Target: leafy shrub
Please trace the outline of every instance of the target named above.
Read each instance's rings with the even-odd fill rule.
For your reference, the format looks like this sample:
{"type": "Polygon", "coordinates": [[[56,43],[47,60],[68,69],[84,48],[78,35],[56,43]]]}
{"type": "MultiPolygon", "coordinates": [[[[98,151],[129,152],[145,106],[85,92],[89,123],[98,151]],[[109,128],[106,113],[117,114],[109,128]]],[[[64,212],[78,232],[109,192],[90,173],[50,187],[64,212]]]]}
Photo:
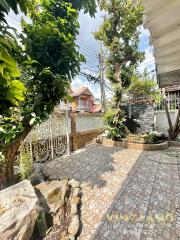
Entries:
{"type": "Polygon", "coordinates": [[[124,112],[120,110],[117,110],[111,109],[105,113],[104,117],[104,121],[106,128],[108,134],[107,135],[108,137],[113,139],[115,140],[119,140],[127,136],[129,132],[127,128],[124,124],[125,119],[124,118],[124,112]]]}
{"type": "Polygon", "coordinates": [[[146,143],[151,144],[158,143],[160,139],[154,134],[152,133],[147,133],[144,135],[144,139],[146,143]]]}
{"type": "Polygon", "coordinates": [[[19,162],[20,172],[20,176],[22,180],[26,179],[30,176],[32,169],[32,164],[31,155],[30,151],[27,146],[23,146],[23,148],[20,153],[19,162]]]}
{"type": "Polygon", "coordinates": [[[157,137],[155,134],[151,133],[146,133],[144,134],[129,134],[127,138],[126,139],[127,142],[134,143],[149,144],[154,144],[162,142],[165,139],[157,137]]]}

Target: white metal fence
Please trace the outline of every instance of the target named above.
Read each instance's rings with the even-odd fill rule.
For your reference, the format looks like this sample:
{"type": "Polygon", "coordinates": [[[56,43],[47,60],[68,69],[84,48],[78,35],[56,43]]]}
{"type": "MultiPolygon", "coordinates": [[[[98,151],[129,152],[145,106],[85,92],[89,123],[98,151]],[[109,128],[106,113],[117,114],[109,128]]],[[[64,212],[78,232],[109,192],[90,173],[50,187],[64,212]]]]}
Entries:
{"type": "MultiPolygon", "coordinates": [[[[48,120],[41,124],[35,127],[28,135],[24,141],[23,141],[19,150],[19,156],[17,156],[17,161],[21,153],[26,153],[31,157],[33,162],[46,162],[66,154],[69,152],[70,146],[69,141],[69,137],[68,137],[71,133],[71,116],[67,116],[66,114],[53,114],[48,120]]],[[[98,129],[104,127],[102,117],[100,114],[94,115],[88,114],[90,115],[84,114],[76,114],[76,132],[85,132],[85,131],[98,129]]]]}

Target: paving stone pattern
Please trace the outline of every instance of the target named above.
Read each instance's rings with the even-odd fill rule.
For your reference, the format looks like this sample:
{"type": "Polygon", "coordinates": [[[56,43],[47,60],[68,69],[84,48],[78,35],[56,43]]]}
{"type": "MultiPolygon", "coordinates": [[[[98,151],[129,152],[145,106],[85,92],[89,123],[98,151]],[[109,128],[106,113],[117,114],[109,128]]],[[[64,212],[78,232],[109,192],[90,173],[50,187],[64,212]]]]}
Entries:
{"type": "Polygon", "coordinates": [[[153,239],[162,240],[176,240],[180,239],[180,149],[176,148],[170,148],[164,151],[150,152],[143,152],[139,150],[122,149],[118,147],[109,147],[96,144],[88,146],[72,155],[49,163],[46,169],[48,175],[52,178],[65,177],[78,179],[81,183],[82,191],[82,201],[81,214],[82,228],[78,240],[149,240],[153,239]]]}

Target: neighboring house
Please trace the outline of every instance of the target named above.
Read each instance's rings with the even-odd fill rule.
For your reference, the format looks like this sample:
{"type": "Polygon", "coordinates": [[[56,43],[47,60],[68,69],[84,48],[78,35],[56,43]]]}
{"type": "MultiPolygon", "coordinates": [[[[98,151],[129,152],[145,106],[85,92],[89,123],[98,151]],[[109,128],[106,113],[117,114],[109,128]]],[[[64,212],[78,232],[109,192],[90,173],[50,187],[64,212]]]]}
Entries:
{"type": "Polygon", "coordinates": [[[77,89],[71,89],[69,93],[72,98],[71,108],[72,112],[91,112],[95,113],[97,112],[101,112],[101,104],[95,102],[94,96],[93,95],[91,91],[86,87],[83,86],[77,89]]]}

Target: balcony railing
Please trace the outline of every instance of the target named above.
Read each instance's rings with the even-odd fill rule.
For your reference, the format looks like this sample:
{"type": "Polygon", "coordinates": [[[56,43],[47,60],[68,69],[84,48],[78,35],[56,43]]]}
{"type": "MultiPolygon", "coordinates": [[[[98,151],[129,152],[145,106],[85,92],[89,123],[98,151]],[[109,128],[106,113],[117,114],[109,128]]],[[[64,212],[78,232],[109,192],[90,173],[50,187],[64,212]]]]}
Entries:
{"type": "Polygon", "coordinates": [[[89,112],[90,111],[90,107],[82,106],[77,106],[76,110],[79,111],[89,112]]]}
{"type": "MultiPolygon", "coordinates": [[[[179,109],[180,103],[179,99],[166,99],[166,103],[169,110],[174,110],[179,109]]],[[[154,106],[154,110],[157,111],[165,110],[165,105],[164,101],[159,102],[161,103],[156,103],[154,106]]]]}

